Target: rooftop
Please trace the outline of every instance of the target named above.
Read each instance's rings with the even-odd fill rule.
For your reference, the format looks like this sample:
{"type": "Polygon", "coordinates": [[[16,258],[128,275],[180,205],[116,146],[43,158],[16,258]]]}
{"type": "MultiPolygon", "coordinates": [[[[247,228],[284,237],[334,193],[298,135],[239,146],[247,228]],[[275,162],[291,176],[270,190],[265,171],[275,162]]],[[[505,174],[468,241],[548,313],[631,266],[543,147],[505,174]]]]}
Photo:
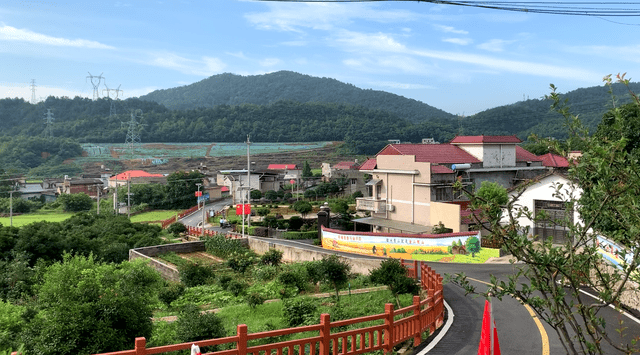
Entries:
{"type": "Polygon", "coordinates": [[[470,143],[474,144],[491,143],[504,143],[515,144],[523,142],[516,136],[487,136],[482,135],[478,136],[457,136],[450,142],[451,144],[470,143]]]}
{"type": "Polygon", "coordinates": [[[454,145],[448,144],[390,144],[377,154],[380,155],[414,155],[416,162],[425,162],[445,164],[474,163],[480,163],[480,160],[479,160],[464,150],[454,145]]]}

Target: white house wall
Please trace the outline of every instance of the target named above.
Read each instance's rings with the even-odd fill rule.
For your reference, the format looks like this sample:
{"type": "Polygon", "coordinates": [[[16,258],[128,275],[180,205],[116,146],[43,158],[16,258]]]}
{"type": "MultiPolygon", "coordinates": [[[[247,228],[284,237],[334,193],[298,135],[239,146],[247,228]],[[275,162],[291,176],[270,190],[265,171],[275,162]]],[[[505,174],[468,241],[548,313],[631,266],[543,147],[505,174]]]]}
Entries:
{"type": "MultiPolygon", "coordinates": [[[[535,211],[535,200],[560,201],[568,201],[572,193],[576,199],[580,199],[582,190],[576,187],[573,191],[569,180],[557,175],[550,175],[530,186],[526,189],[515,204],[516,208],[526,206],[533,214],[535,211]],[[555,196],[556,191],[555,186],[558,183],[563,184],[561,189],[562,199],[555,196]]],[[[530,227],[530,233],[533,233],[533,229],[534,225],[533,221],[525,217],[520,217],[518,221],[521,227],[530,227]]],[[[574,212],[574,223],[582,223],[576,208],[574,212]]],[[[502,221],[504,223],[508,222],[506,210],[503,214],[502,221]]],[[[509,193],[511,199],[517,192],[513,191],[509,193]]]]}

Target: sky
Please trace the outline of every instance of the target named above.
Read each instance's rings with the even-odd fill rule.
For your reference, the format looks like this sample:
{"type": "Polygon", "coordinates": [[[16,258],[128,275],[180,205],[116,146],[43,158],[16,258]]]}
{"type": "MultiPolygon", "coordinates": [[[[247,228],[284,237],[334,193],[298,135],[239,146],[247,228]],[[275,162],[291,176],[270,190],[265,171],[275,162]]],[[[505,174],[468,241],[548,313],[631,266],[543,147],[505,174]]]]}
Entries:
{"type": "Polygon", "coordinates": [[[606,18],[513,12],[419,2],[394,1],[382,2],[318,3],[221,0],[197,1],[92,1],[4,1],[0,3],[0,97],[32,99],[32,80],[35,80],[36,101],[50,96],[93,97],[93,84],[99,84],[98,95],[122,98],[136,97],[155,90],[187,85],[217,74],[230,73],[247,76],[287,70],[318,77],[332,78],[365,89],[382,90],[420,101],[453,114],[470,115],[490,108],[543,97],[553,82],[561,92],[603,84],[604,75],[626,72],[631,79],[640,75],[640,17],[606,18]]]}

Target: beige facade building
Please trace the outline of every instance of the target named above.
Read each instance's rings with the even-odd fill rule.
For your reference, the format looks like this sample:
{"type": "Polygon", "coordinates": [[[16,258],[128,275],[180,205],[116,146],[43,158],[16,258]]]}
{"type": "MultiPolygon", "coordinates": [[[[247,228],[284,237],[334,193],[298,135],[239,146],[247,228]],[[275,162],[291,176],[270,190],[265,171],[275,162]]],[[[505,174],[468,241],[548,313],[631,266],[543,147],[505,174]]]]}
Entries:
{"type": "Polygon", "coordinates": [[[357,199],[356,208],[360,211],[370,212],[370,217],[362,218],[354,222],[371,225],[373,230],[382,232],[423,233],[430,233],[433,227],[441,222],[454,232],[467,231],[474,223],[463,217],[468,215],[466,199],[462,193],[453,190],[452,185],[457,179],[466,187],[470,189],[478,188],[483,180],[495,182],[509,188],[519,181],[534,177],[545,172],[545,168],[538,157],[516,145],[521,142],[516,136],[459,136],[447,144],[389,144],[373,158],[361,165],[360,172],[371,174],[372,178],[367,184],[368,188],[367,197],[357,199]]]}

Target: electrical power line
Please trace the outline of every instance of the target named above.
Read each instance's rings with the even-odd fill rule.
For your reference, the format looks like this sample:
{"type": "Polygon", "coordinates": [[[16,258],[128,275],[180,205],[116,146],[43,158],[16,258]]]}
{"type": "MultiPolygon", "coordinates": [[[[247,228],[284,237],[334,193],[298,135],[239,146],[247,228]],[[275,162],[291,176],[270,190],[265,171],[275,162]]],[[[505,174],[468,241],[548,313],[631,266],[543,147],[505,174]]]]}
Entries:
{"type": "MultiPolygon", "coordinates": [[[[419,2],[470,7],[519,12],[564,15],[606,17],[635,17],[640,16],[640,2],[619,2],[597,1],[572,2],[566,1],[466,1],[444,0],[417,0],[419,2]]],[[[257,1],[319,3],[324,2],[338,3],[355,2],[408,1],[414,2],[415,0],[255,0],[257,1]]]]}

